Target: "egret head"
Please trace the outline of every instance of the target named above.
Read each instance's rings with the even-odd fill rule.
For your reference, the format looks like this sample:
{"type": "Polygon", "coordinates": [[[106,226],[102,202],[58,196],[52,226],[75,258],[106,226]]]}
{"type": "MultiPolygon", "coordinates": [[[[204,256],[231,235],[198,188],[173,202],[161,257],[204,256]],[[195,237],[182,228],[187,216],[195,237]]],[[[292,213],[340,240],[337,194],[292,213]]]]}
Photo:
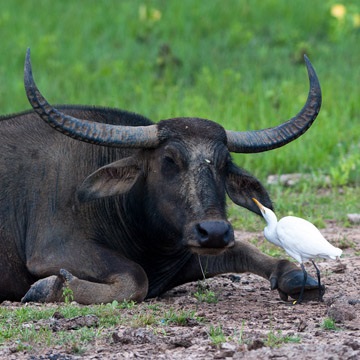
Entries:
{"type": "Polygon", "coordinates": [[[275,213],[272,210],[262,205],[257,199],[253,198],[252,199],[258,207],[259,208],[262,215],[268,224],[274,224],[278,221],[277,220],[275,213]]]}
{"type": "Polygon", "coordinates": [[[252,199],[258,207],[260,210],[263,217],[266,217],[266,214],[267,210],[271,210],[267,208],[262,205],[257,199],[253,198],[252,199]]]}

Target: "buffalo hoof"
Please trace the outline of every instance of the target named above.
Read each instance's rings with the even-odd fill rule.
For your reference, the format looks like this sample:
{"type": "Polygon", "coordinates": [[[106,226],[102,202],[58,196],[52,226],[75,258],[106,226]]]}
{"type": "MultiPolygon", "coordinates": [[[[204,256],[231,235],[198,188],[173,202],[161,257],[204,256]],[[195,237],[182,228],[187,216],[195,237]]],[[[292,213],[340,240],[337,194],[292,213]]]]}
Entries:
{"type": "Polygon", "coordinates": [[[63,287],[65,280],[64,276],[60,275],[57,276],[53,275],[35,282],[21,300],[22,303],[31,302],[40,302],[40,303],[60,301],[62,295],[63,287]]]}
{"type": "MultiPolygon", "coordinates": [[[[303,285],[304,279],[304,274],[302,270],[297,267],[292,263],[286,260],[280,260],[277,265],[270,277],[271,290],[277,289],[279,293],[280,297],[283,301],[287,301],[289,296],[296,300],[299,298],[303,285]]],[[[308,275],[306,281],[302,298],[302,301],[307,301],[312,300],[319,299],[319,293],[321,294],[320,299],[325,292],[325,287],[321,285],[321,291],[319,291],[319,284],[315,279],[308,275]]]]}
{"type": "MultiPolygon", "coordinates": [[[[288,272],[282,276],[279,280],[278,285],[278,289],[280,296],[282,300],[287,301],[289,296],[296,300],[298,299],[303,285],[304,279],[304,273],[300,270],[295,269],[288,272]]],[[[319,300],[319,284],[315,279],[308,275],[306,281],[302,298],[302,301],[319,300]]],[[[325,292],[325,287],[321,284],[321,297],[325,292]]]]}
{"type": "Polygon", "coordinates": [[[66,282],[71,282],[74,278],[74,277],[71,273],[64,269],[60,269],[60,276],[62,276],[66,282]]]}

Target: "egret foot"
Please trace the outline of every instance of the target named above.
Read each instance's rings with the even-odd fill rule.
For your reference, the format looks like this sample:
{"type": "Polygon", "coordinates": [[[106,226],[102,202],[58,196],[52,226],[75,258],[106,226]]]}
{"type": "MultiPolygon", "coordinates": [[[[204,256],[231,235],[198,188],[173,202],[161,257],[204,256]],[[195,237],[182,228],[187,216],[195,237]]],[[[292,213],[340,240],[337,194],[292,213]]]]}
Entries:
{"type": "Polygon", "coordinates": [[[314,266],[316,270],[318,280],[319,288],[319,302],[323,302],[323,299],[324,291],[322,291],[321,280],[320,275],[320,271],[312,259],[311,261],[314,266]]]}
{"type": "MultiPolygon", "coordinates": [[[[304,291],[307,279],[307,275],[308,276],[304,266],[302,262],[301,265],[300,263],[303,273],[303,283],[301,289],[300,294],[298,298],[294,304],[300,304],[302,302],[303,298],[304,291]]],[[[319,282],[318,283],[319,285],[319,282]]]]}

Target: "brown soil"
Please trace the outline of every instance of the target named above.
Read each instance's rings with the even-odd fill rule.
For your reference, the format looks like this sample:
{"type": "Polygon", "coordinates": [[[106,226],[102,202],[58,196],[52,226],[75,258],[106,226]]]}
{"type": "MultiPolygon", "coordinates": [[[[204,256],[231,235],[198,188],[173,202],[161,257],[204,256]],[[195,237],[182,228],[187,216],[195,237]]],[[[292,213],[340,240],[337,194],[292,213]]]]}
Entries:
{"type": "MultiPolygon", "coordinates": [[[[326,287],[324,302],[311,301],[297,305],[281,301],[277,292],[269,290],[269,282],[252,274],[238,274],[221,276],[206,281],[206,286],[216,294],[218,299],[217,303],[200,303],[193,295],[198,289],[198,283],[191,283],[177,288],[167,293],[163,297],[139,304],[132,310],[135,314],[151,304],[156,305],[165,312],[173,309],[175,313],[183,311],[195,311],[197,316],[202,317],[205,321],[199,321],[191,317],[185,321],[185,325],[173,325],[132,327],[120,326],[115,329],[101,330],[106,333],[102,340],[97,340],[87,346],[86,351],[81,355],[72,354],[66,345],[53,348],[40,347],[27,352],[15,352],[10,343],[0,348],[0,358],[15,359],[49,359],[53,360],[88,359],[237,359],[360,359],[360,227],[339,228],[332,222],[322,232],[328,240],[345,249],[340,262],[319,260],[317,264],[322,272],[322,280],[326,287]],[[210,326],[217,327],[221,326],[225,339],[220,345],[215,345],[209,336],[210,326]],[[337,329],[333,330],[324,328],[323,321],[330,317],[335,320],[337,329]]],[[[98,318],[89,316],[70,319],[52,319],[53,332],[63,328],[73,332],[81,326],[98,326],[98,318]]],[[[261,233],[237,232],[237,237],[250,239],[258,236],[262,237],[261,233]]],[[[313,276],[312,264],[306,264],[306,267],[313,276]]],[[[24,306],[18,304],[4,303],[3,306],[24,306]]]]}

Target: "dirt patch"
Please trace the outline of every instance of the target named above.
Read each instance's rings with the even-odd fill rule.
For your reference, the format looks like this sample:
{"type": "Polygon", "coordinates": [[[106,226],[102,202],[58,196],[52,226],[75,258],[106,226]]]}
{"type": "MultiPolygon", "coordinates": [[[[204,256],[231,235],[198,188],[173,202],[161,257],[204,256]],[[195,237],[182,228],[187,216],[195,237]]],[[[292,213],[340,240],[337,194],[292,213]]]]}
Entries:
{"type": "MultiPolygon", "coordinates": [[[[133,309],[134,314],[149,308],[150,305],[160,308],[162,312],[172,311],[176,313],[182,312],[195,315],[184,319],[181,324],[166,322],[162,325],[154,325],[134,327],[124,325],[109,329],[100,329],[104,336],[89,343],[84,353],[80,355],[73,354],[66,345],[50,348],[42,344],[29,351],[14,351],[11,344],[0,347],[0,358],[15,359],[45,359],[58,360],[81,359],[225,359],[291,359],[295,358],[308,359],[360,359],[360,227],[340,228],[331,223],[321,232],[333,243],[343,248],[344,252],[341,262],[331,261],[318,261],[326,291],[323,302],[311,301],[295,306],[290,302],[281,301],[276,291],[269,291],[269,282],[252,274],[230,274],[207,280],[206,287],[216,294],[217,303],[199,302],[193,295],[199,290],[198,283],[192,283],[177,287],[160,298],[144,302],[133,309]],[[323,325],[330,318],[335,319],[336,330],[323,325]]],[[[55,332],[60,330],[75,331],[82,327],[99,327],[99,319],[95,316],[88,316],[65,319],[55,314],[46,324],[55,332]]],[[[252,239],[257,237],[262,238],[262,233],[237,232],[236,237],[241,238],[252,239]]],[[[16,303],[6,303],[2,306],[24,306],[16,303]]],[[[312,265],[306,267],[313,276],[312,265]]],[[[34,321],[39,328],[45,325],[34,321]]]]}

